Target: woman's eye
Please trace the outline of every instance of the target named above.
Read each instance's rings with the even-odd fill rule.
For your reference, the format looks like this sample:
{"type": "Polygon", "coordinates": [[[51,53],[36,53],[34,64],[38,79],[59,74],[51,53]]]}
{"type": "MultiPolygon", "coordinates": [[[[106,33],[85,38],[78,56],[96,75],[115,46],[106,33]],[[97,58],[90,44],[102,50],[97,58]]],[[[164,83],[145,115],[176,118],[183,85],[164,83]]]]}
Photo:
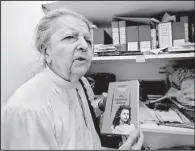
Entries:
{"type": "Polygon", "coordinates": [[[76,37],[72,35],[68,35],[70,36],[66,36],[61,40],[72,40],[76,39],[76,37]]]}
{"type": "Polygon", "coordinates": [[[92,43],[90,40],[86,40],[86,41],[91,47],[92,43]]]}

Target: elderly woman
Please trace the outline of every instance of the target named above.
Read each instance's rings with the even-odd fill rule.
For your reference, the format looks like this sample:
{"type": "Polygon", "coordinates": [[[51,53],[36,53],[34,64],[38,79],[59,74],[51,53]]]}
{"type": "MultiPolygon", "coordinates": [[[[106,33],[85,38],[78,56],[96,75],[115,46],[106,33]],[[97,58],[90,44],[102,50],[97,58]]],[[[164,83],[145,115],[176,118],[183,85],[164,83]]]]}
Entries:
{"type": "MultiPolygon", "coordinates": [[[[36,49],[45,56],[45,60],[46,66],[44,70],[39,73],[20,87],[17,90],[1,108],[2,115],[1,116],[1,149],[53,149],[57,150],[64,149],[101,149],[100,139],[98,135],[93,122],[90,101],[93,101],[94,96],[89,84],[84,77],[90,66],[93,54],[91,44],[91,39],[92,23],[80,14],[68,9],[51,12],[42,18],[39,23],[36,34],[36,49]],[[87,99],[90,100],[88,104],[87,99]]],[[[143,134],[136,131],[133,137],[132,136],[122,145],[120,149],[140,149],[143,142],[143,134]],[[140,133],[140,140],[133,146],[133,142],[140,133]]]]}

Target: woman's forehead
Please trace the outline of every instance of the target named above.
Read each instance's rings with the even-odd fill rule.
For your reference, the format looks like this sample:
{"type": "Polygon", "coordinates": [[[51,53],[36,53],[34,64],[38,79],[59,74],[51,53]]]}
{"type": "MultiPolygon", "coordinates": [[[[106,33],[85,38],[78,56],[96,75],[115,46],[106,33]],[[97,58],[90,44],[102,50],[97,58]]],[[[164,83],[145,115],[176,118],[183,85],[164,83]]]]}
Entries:
{"type": "Polygon", "coordinates": [[[121,112],[129,112],[129,110],[125,108],[121,110],[123,111],[121,112]]]}
{"type": "Polygon", "coordinates": [[[65,32],[67,30],[72,30],[83,33],[84,34],[89,34],[89,32],[90,32],[88,27],[86,23],[87,22],[85,22],[79,18],[71,15],[64,15],[59,17],[54,20],[53,19],[52,26],[52,31],[53,33],[58,32],[58,33],[63,32],[65,32]]]}

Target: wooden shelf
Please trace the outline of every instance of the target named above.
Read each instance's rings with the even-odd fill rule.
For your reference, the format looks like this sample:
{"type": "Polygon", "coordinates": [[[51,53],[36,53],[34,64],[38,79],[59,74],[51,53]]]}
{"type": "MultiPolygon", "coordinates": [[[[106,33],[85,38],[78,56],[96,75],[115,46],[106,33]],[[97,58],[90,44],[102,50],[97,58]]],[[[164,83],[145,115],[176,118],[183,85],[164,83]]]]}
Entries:
{"type": "Polygon", "coordinates": [[[172,53],[166,54],[150,55],[139,55],[123,56],[105,56],[97,57],[93,57],[93,61],[92,61],[93,63],[97,62],[106,61],[118,61],[122,60],[120,61],[131,60],[137,62],[144,62],[148,60],[161,59],[169,59],[173,60],[180,59],[188,59],[186,58],[191,59],[189,58],[193,59],[194,57],[195,52],[194,54],[194,52],[187,52],[189,53],[185,52],[187,53],[178,53],[170,54],[172,53]]]}

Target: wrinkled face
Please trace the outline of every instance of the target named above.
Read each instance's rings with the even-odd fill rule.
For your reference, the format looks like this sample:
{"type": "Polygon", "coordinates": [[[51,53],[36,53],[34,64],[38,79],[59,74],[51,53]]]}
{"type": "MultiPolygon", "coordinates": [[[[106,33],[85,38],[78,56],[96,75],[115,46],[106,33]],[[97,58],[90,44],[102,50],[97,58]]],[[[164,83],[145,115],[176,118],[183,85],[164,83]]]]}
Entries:
{"type": "Polygon", "coordinates": [[[89,68],[91,64],[92,56],[93,54],[91,44],[91,37],[89,29],[85,22],[78,18],[70,15],[65,15],[67,16],[63,16],[59,17],[52,22],[52,32],[50,41],[47,52],[52,62],[52,69],[60,76],[66,80],[70,80],[71,75],[78,76],[79,76],[79,78],[85,74],[89,68]]]}
{"type": "Polygon", "coordinates": [[[123,109],[120,115],[120,118],[122,122],[127,122],[129,118],[129,110],[125,109],[123,109]]]}

